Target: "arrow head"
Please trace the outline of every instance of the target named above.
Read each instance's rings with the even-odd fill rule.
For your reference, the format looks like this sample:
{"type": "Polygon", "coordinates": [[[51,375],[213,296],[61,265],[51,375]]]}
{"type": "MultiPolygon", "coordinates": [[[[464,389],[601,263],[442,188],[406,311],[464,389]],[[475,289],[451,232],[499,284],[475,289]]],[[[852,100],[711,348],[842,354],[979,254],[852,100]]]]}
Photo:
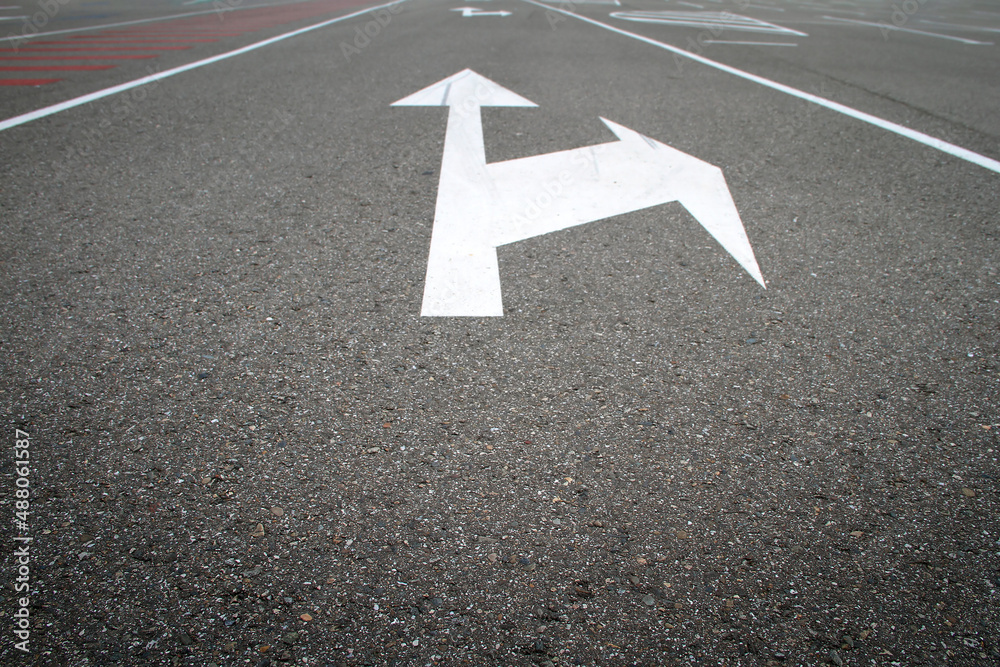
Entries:
{"type": "Polygon", "coordinates": [[[756,260],[744,227],[721,169],[631,129],[601,117],[602,122],[616,135],[632,156],[633,165],[645,164],[645,172],[659,172],[678,186],[677,199],[689,212],[758,283],[766,289],[766,284],[756,260]]]}
{"type": "Polygon", "coordinates": [[[537,105],[530,101],[469,69],[457,73],[393,103],[392,106],[444,106],[481,107],[485,106],[502,107],[536,107],[537,105]]]}

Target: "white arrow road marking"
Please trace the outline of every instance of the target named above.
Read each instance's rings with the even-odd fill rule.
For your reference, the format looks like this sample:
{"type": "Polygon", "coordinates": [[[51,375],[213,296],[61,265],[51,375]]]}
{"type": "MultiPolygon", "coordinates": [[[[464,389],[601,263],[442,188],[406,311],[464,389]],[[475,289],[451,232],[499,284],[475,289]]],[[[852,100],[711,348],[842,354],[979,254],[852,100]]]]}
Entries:
{"type": "Polygon", "coordinates": [[[534,103],[467,69],[394,103],[393,106],[450,106],[421,315],[426,316],[503,316],[503,305],[496,247],[672,201],[679,201],[761,286],[765,284],[721,169],[603,118],[619,141],[490,164],[486,164],[480,110],[482,106],[535,107],[534,103]]]}
{"type": "Polygon", "coordinates": [[[512,15],[512,12],[502,10],[494,11],[481,10],[477,8],[465,7],[460,8],[453,8],[452,11],[461,11],[463,17],[488,16],[499,16],[503,17],[512,15]]]}

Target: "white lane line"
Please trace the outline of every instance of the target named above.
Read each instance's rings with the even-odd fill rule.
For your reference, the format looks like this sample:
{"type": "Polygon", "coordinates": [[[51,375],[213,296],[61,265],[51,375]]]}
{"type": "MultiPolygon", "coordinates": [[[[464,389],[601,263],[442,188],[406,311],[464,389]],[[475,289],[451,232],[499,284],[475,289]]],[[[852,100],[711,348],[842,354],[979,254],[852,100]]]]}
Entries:
{"type": "Polygon", "coordinates": [[[975,26],[945,23],[924,19],[919,19],[920,23],[933,26],[940,28],[969,31],[982,32],[995,32],[1000,33],[1000,28],[981,26],[975,26]]]}
{"type": "MultiPolygon", "coordinates": [[[[40,33],[16,35],[12,34],[5,37],[0,37],[0,41],[10,41],[32,39],[49,36],[110,28],[165,21],[215,13],[223,13],[283,5],[296,3],[279,2],[244,6],[239,8],[231,7],[170,15],[161,17],[142,19],[106,24],[100,24],[77,28],[59,30],[40,33]]],[[[24,17],[11,17],[25,20],[31,18],[25,15],[24,17]]]]}
{"type": "Polygon", "coordinates": [[[771,46],[786,46],[795,47],[799,45],[796,43],[760,42],[754,41],[740,41],[716,40],[706,39],[703,43],[710,44],[735,45],[771,46]]]}
{"type": "Polygon", "coordinates": [[[947,35],[900,27],[887,23],[876,23],[851,19],[840,18],[828,16],[822,16],[823,19],[852,24],[879,28],[881,30],[889,30],[903,32],[949,40],[971,45],[992,45],[992,42],[985,42],[947,35]]]}
{"type": "Polygon", "coordinates": [[[0,132],[14,127],[132,89],[168,78],[172,76],[250,52],[281,41],[377,10],[400,4],[406,0],[395,0],[391,2],[367,7],[349,14],[295,30],[221,54],[111,87],[1,121],[0,132]]]}
{"type": "Polygon", "coordinates": [[[0,21],[8,21],[27,20],[30,18],[27,16],[4,16],[0,17],[0,21]]]}
{"type": "Polygon", "coordinates": [[[1000,174],[1000,161],[982,155],[934,137],[841,104],[735,68],[665,43],[565,10],[532,0],[521,0],[530,4],[577,19],[590,24],[645,43],[747,80],[873,125],[983,167],[1000,174]]]}

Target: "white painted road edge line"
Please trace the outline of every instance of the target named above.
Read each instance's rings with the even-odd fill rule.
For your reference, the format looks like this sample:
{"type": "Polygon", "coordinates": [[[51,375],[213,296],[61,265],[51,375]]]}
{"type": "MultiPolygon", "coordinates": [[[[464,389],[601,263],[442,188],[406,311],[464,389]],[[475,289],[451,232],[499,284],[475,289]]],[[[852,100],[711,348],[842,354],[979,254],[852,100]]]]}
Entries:
{"type": "Polygon", "coordinates": [[[595,26],[626,36],[761,85],[873,125],[983,167],[1000,174],[1000,161],[985,156],[934,137],[841,104],[735,68],[668,44],[600,22],[596,20],[533,0],[521,0],[538,7],[572,17],[595,26]]]}
{"type": "Polygon", "coordinates": [[[0,122],[0,132],[14,127],[104,98],[185,72],[224,60],[315,30],[361,15],[400,4],[406,0],[393,0],[393,2],[372,6],[342,16],[276,36],[238,49],[137,79],[17,116],[0,122]]]}

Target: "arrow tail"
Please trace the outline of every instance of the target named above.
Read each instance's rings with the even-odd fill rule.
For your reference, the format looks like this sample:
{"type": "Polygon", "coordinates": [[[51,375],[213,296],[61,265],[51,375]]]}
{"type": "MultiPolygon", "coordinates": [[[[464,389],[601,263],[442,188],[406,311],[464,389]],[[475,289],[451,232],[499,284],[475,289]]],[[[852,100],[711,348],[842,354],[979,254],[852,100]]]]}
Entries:
{"type": "Polygon", "coordinates": [[[492,240],[499,246],[676,200],[678,194],[669,179],[663,178],[663,164],[649,165],[619,141],[488,165],[487,170],[499,200],[498,213],[503,213],[495,221],[492,240]],[[630,162],[633,166],[624,174],[621,166],[630,162]]]}

